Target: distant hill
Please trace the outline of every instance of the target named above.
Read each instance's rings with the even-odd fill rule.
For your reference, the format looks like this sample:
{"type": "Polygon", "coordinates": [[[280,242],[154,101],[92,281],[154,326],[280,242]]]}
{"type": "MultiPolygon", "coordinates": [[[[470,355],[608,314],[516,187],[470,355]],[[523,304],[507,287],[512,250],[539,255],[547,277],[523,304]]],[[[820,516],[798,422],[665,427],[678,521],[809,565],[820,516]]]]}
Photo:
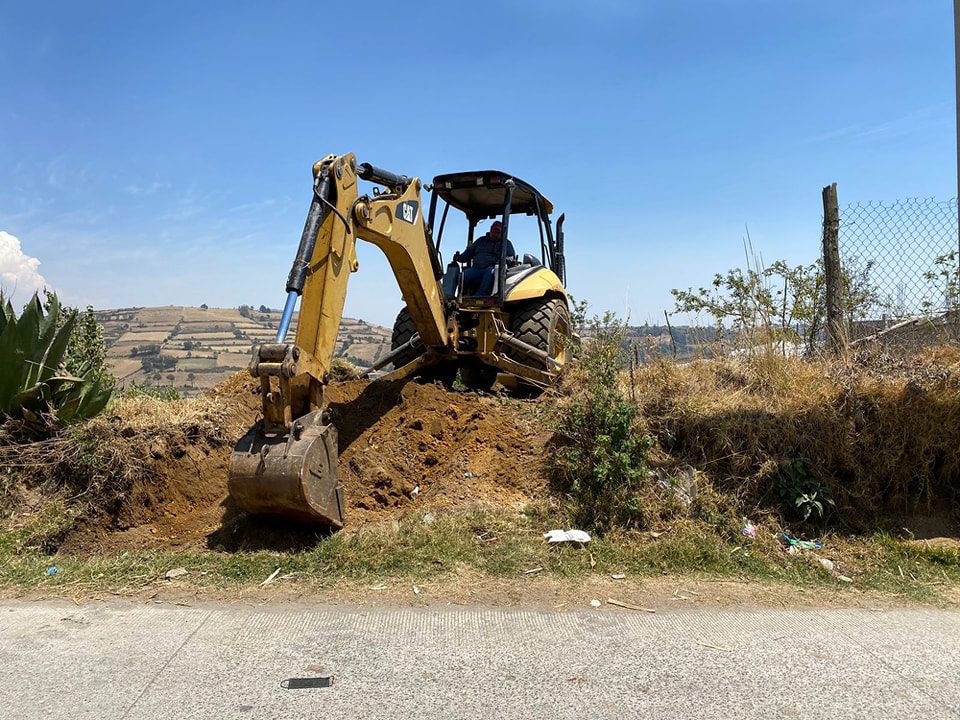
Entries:
{"type": "MultiPolygon", "coordinates": [[[[237,371],[247,368],[253,344],[274,340],[280,316],[279,311],[242,306],[238,308],[204,308],[169,306],[148,308],[125,308],[97,312],[98,321],[105,327],[108,364],[121,387],[134,383],[175,387],[183,394],[194,394],[210,388],[237,371]]],[[[343,318],[339,331],[335,355],[346,358],[358,365],[368,367],[390,350],[391,330],[359,320],[343,318]]],[[[292,338],[298,316],[294,315],[290,337],[292,338]]]]}

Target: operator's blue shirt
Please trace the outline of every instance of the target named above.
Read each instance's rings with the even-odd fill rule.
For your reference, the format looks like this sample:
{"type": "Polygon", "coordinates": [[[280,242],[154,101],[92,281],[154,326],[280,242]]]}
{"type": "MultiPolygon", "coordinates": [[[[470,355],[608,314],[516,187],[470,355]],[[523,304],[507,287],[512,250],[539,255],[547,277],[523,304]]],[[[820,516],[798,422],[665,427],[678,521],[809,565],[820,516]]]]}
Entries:
{"type": "MultiPolygon", "coordinates": [[[[487,234],[476,240],[460,254],[460,261],[465,262],[473,259],[472,267],[480,269],[492,267],[500,262],[501,240],[494,240],[487,234]]],[[[506,254],[507,258],[512,258],[517,255],[511,242],[507,239],[506,254]]]]}

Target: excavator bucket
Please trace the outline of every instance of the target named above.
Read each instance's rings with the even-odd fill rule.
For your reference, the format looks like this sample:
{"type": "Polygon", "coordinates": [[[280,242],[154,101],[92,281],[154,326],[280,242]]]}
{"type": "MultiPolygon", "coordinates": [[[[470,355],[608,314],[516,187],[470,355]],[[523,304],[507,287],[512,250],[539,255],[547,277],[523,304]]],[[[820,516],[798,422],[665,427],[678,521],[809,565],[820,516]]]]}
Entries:
{"type": "Polygon", "coordinates": [[[301,418],[295,423],[294,430],[287,434],[264,433],[262,423],[255,425],[236,445],[231,458],[228,486],[230,494],[239,510],[259,515],[269,515],[337,529],[344,527],[342,489],[337,476],[337,434],[335,426],[322,423],[321,412],[317,411],[301,418]]]}

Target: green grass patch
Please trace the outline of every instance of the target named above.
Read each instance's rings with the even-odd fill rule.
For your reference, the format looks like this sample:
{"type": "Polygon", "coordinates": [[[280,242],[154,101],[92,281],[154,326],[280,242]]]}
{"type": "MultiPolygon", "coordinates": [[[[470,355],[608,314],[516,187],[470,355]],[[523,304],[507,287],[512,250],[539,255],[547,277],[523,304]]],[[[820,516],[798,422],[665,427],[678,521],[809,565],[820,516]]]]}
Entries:
{"type": "Polygon", "coordinates": [[[177,360],[176,366],[177,370],[186,371],[207,370],[217,368],[217,361],[216,357],[193,357],[191,358],[181,358],[177,360]]]}
{"type": "Polygon", "coordinates": [[[680,521],[655,539],[648,533],[610,532],[582,548],[570,545],[548,546],[541,535],[544,529],[561,525],[544,523],[544,512],[534,509],[525,515],[480,511],[441,514],[428,524],[422,515],[410,515],[397,524],[330,536],[301,552],[243,551],[140,551],[84,558],[46,554],[43,539],[55,535],[65,521],[54,513],[37,518],[33,526],[0,530],[0,587],[16,592],[38,591],[55,595],[102,591],[136,592],[161,579],[170,568],[186,567],[190,574],[178,581],[181,585],[224,590],[254,588],[280,566],[285,584],[317,589],[395,581],[420,582],[466,571],[492,578],[524,578],[523,571],[540,566],[539,575],[575,583],[620,572],[632,577],[678,576],[781,583],[799,587],[878,591],[914,602],[946,604],[960,586],[960,552],[951,549],[927,548],[881,535],[856,540],[827,538],[822,557],[831,557],[854,582],[845,584],[820,567],[816,555],[788,555],[771,533],[759,532],[755,542],[729,542],[703,522],[680,521]],[[46,574],[55,565],[57,574],[46,574]]]}

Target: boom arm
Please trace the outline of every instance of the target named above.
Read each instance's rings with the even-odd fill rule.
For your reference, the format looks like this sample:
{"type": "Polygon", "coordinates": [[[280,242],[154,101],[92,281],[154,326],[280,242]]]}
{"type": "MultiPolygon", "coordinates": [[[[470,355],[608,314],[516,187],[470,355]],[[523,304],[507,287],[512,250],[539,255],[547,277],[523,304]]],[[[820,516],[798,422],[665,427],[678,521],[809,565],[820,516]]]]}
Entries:
{"type": "Polygon", "coordinates": [[[324,397],[350,273],[358,269],[355,244],[358,237],[377,245],[387,257],[423,341],[428,348],[444,348],[450,341],[444,310],[443,296],[435,270],[435,255],[425,229],[421,210],[419,180],[398,176],[365,164],[358,167],[354,155],[328,156],[314,165],[314,194],[296,258],[287,281],[288,298],[275,342],[255,346],[249,372],[260,379],[263,419],[238,442],[231,457],[229,491],[239,510],[323,523],[338,528],[343,526],[342,492],[337,477],[338,442],[336,429],[328,420],[324,397]],[[388,187],[388,192],[372,196],[358,196],[358,176],[388,187]],[[303,294],[294,344],[284,342],[297,296],[303,294]]]}
{"type": "Polygon", "coordinates": [[[435,257],[424,226],[419,179],[396,175],[365,164],[358,166],[354,154],[329,155],[314,165],[314,198],[297,255],[287,283],[288,301],[276,344],[257,346],[250,371],[261,379],[264,416],[270,431],[288,431],[296,418],[323,407],[322,388],[327,381],[344,304],[349,276],[358,266],[355,243],[357,238],[371,242],[385,253],[424,345],[434,348],[447,346],[449,339],[442,291],[435,272],[435,257]],[[283,337],[295,295],[303,292],[294,346],[285,345],[283,337]],[[387,192],[371,197],[358,195],[358,177],[388,186],[387,192]],[[280,376],[279,394],[268,387],[270,375],[280,376]]]}

